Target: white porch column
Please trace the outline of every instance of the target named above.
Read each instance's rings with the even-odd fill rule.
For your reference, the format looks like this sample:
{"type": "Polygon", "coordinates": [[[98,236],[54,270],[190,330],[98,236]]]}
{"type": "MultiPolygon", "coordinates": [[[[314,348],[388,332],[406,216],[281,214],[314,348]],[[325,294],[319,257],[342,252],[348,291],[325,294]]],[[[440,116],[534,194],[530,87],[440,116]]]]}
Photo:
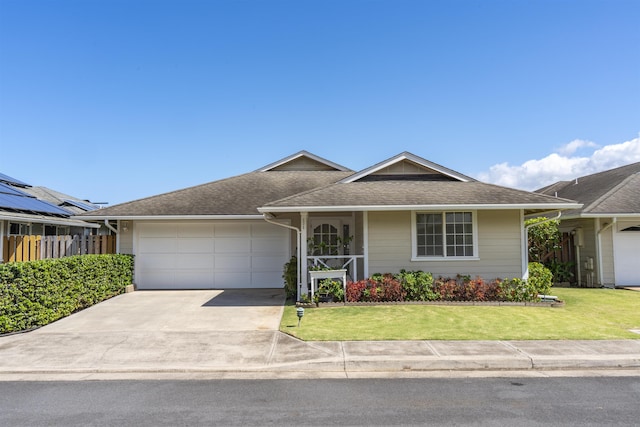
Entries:
{"type": "Polygon", "coordinates": [[[525,222],[524,210],[521,209],[520,212],[521,236],[521,264],[522,278],[525,279],[528,277],[528,235],[527,228],[525,222]]]}
{"type": "Polygon", "coordinates": [[[301,219],[300,228],[300,274],[298,288],[298,301],[303,293],[308,293],[307,287],[308,283],[307,279],[308,273],[307,251],[308,219],[308,212],[300,212],[301,219]]]}
{"type": "MultiPolygon", "coordinates": [[[[368,211],[363,211],[363,231],[362,229],[363,236],[363,270],[364,278],[369,278],[369,260],[368,255],[369,241],[368,230],[369,226],[368,219],[368,211]]],[[[358,280],[358,277],[353,279],[358,280]]]]}

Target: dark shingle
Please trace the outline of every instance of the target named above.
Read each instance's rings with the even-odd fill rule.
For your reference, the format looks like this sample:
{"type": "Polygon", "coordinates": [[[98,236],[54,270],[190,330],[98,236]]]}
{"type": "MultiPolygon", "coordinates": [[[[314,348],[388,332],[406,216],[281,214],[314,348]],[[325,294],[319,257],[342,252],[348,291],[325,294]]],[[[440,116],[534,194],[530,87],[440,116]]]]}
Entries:
{"type": "Polygon", "coordinates": [[[572,201],[555,198],[545,195],[478,182],[418,181],[399,181],[379,181],[344,183],[335,184],[267,204],[265,207],[281,207],[356,206],[398,206],[429,205],[454,205],[533,204],[566,203],[572,201]]]}
{"type": "Polygon", "coordinates": [[[253,172],[180,190],[117,205],[89,213],[83,216],[104,217],[133,216],[229,215],[259,215],[257,208],[269,202],[335,182],[353,173],[351,172],[325,171],[276,171],[272,172],[253,172]]]}
{"type": "Polygon", "coordinates": [[[640,213],[640,162],[581,177],[571,181],[562,181],[540,189],[535,192],[550,195],[556,194],[560,197],[576,200],[584,204],[582,209],[567,212],[566,216],[584,213],[640,213]]]}

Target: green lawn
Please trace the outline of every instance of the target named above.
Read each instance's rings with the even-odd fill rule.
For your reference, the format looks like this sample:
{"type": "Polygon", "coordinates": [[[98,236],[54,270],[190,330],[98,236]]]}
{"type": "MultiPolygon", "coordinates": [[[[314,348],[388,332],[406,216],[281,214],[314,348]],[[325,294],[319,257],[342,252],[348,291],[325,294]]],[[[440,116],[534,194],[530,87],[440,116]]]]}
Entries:
{"type": "Polygon", "coordinates": [[[308,308],[298,329],[295,305],[286,305],[279,330],[305,340],[317,341],[368,340],[499,340],[594,339],[640,339],[640,335],[630,332],[629,329],[640,329],[640,292],[625,290],[553,288],[552,293],[565,302],[565,307],[470,306],[397,305],[393,306],[346,306],[327,308],[308,308]]]}

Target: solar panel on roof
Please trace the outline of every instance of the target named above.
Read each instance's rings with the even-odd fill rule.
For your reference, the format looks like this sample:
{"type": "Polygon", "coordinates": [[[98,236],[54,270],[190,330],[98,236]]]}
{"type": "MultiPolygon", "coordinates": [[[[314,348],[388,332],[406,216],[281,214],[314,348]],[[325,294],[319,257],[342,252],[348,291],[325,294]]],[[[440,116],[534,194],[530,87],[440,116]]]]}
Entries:
{"type": "Polygon", "coordinates": [[[1,193],[8,194],[17,195],[25,197],[34,197],[24,192],[16,189],[4,183],[0,182],[0,195],[1,193]]]}
{"type": "Polygon", "coordinates": [[[90,211],[98,209],[98,207],[94,205],[87,203],[82,202],[77,200],[65,199],[64,202],[70,204],[86,211],[90,211]]]}
{"type": "Polygon", "coordinates": [[[21,181],[4,174],[0,173],[0,181],[15,185],[22,187],[30,187],[30,185],[21,181]]]}
{"type": "Polygon", "coordinates": [[[0,193],[0,208],[5,208],[22,211],[27,211],[59,215],[70,216],[70,212],[51,204],[31,197],[27,197],[16,195],[0,193]]]}

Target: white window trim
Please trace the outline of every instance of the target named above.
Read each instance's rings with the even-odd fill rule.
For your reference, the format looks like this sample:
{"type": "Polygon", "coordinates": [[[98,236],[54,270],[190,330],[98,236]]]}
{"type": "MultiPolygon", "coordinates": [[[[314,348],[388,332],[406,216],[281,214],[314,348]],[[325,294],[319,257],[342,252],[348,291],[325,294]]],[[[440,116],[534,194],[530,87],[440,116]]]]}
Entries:
{"type": "Polygon", "coordinates": [[[423,210],[411,212],[411,228],[412,262],[429,261],[475,261],[480,260],[478,240],[477,211],[465,209],[455,210],[448,210],[426,211],[423,210]],[[417,214],[428,213],[434,214],[441,213],[449,213],[452,212],[470,212],[472,216],[473,250],[474,256],[446,256],[446,249],[443,256],[418,256],[417,251],[417,214]]]}

